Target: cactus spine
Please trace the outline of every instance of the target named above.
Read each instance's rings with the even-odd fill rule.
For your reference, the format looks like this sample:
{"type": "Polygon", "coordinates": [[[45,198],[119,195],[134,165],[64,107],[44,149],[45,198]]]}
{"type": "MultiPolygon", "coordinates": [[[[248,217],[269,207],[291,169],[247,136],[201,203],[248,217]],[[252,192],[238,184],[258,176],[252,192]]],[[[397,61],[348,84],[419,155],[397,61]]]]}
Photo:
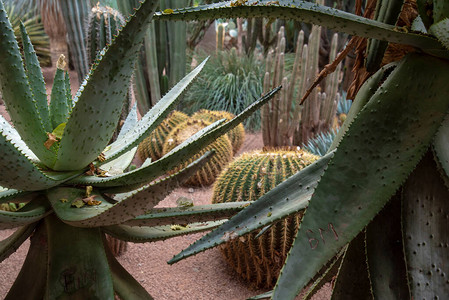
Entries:
{"type": "MultiPolygon", "coordinates": [[[[220,173],[230,161],[232,157],[232,146],[228,137],[225,135],[216,139],[215,141],[204,148],[195,156],[169,172],[170,174],[178,172],[180,170],[208,151],[214,149],[216,152],[214,156],[194,175],[184,182],[185,186],[207,186],[212,184],[220,173]]],[[[169,133],[163,146],[163,153],[164,155],[181,143],[200,130],[211,124],[212,123],[196,119],[189,119],[176,127],[169,133]]]]}
{"type": "MultiPolygon", "coordinates": [[[[256,200],[290,176],[319,158],[303,150],[274,150],[257,151],[243,154],[234,160],[220,175],[215,182],[212,203],[218,203],[240,201],[249,201],[256,200]]],[[[256,238],[258,232],[252,233],[241,238],[231,240],[220,248],[223,255],[230,265],[241,277],[259,287],[273,287],[290,248],[299,225],[301,213],[287,218],[274,224],[265,232],[256,238]]]]}
{"type": "MultiPolygon", "coordinates": [[[[230,112],[224,111],[214,111],[203,109],[192,115],[192,119],[200,119],[209,122],[215,122],[221,119],[225,118],[226,120],[230,120],[236,116],[230,112]]],[[[236,154],[243,144],[245,136],[245,132],[243,124],[240,124],[226,134],[231,142],[233,150],[234,155],[236,154]]]]}
{"type": "Polygon", "coordinates": [[[171,131],[180,124],[188,120],[189,117],[185,114],[181,112],[177,111],[173,111],[155,130],[150,133],[150,135],[141,142],[138,148],[138,155],[141,160],[144,161],[149,157],[153,161],[157,160],[162,157],[163,153],[163,146],[167,136],[171,131]]]}
{"type": "MultiPolygon", "coordinates": [[[[331,127],[335,114],[339,96],[338,92],[339,74],[341,68],[340,64],[334,73],[328,76],[323,84],[324,90],[314,89],[302,108],[299,104],[300,98],[311,84],[318,73],[319,52],[321,27],[313,25],[308,44],[304,44],[304,34],[302,30],[298,35],[293,68],[290,77],[285,76],[284,63],[285,39],[283,26],[278,33],[278,42],[276,48],[268,53],[266,61],[266,71],[264,79],[264,93],[274,86],[283,85],[283,92],[272,100],[270,104],[265,106],[263,111],[262,126],[264,145],[271,146],[302,145],[318,133],[331,127]]],[[[339,35],[335,34],[332,39],[330,58],[331,62],[336,57],[338,40],[339,35]]]]}

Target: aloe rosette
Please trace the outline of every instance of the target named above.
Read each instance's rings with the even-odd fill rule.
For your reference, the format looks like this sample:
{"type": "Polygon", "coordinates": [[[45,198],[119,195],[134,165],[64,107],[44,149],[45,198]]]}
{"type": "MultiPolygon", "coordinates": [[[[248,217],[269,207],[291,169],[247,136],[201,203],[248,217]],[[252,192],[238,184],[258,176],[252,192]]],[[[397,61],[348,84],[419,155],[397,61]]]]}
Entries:
{"type": "Polygon", "coordinates": [[[115,292],[121,299],[151,299],[150,295],[115,259],[105,245],[105,233],[117,238],[134,242],[147,242],[210,229],[242,208],[242,203],[159,209],[154,208],[174,187],[194,173],[214,154],[210,151],[175,174],[168,176],[164,174],[234,127],[273,96],[276,90],[262,97],[241,114],[228,122],[218,121],[197,133],[155,162],[147,161],[140,167],[132,171],[127,171],[138,145],[168,114],[174,107],[178,98],[187,88],[204,66],[205,61],[177,84],[138,122],[135,108],[128,116],[116,141],[108,146],[120,115],[141,43],[158,1],[144,1],[110,45],[104,48],[75,97],[71,95],[68,74],[64,70],[64,57],[59,58],[49,106],[42,74],[36,55],[23,26],[21,27],[24,55],[23,60],[3,5],[0,0],[0,86],[3,99],[13,124],[0,117],[0,166],[2,170],[0,178],[0,203],[27,203],[15,212],[0,211],[0,229],[16,229],[9,237],[0,242],[0,259],[4,260],[19,247],[22,242],[31,236],[31,246],[22,268],[6,299],[51,299],[67,297],[71,299],[113,299],[115,292]],[[172,224],[188,224],[173,228],[172,224]]]}
{"type": "Polygon", "coordinates": [[[364,83],[354,100],[347,117],[326,154],[313,164],[303,169],[254,202],[224,224],[204,236],[172,259],[172,263],[246,234],[257,229],[268,228],[275,222],[306,208],[303,219],[274,290],[251,299],[271,298],[281,300],[295,299],[301,290],[309,286],[303,295],[308,300],[325,283],[333,280],[333,299],[444,299],[449,293],[449,252],[448,223],[449,127],[447,114],[449,106],[449,60],[449,6],[446,0],[416,0],[419,15],[410,28],[397,28],[393,19],[403,1],[379,0],[375,21],[336,9],[301,0],[235,0],[176,10],[155,15],[160,20],[263,17],[289,19],[316,24],[371,40],[367,55],[371,67],[378,70],[364,83]],[[411,46],[413,51],[400,60],[378,69],[378,57],[384,57],[385,42],[411,46]]]}

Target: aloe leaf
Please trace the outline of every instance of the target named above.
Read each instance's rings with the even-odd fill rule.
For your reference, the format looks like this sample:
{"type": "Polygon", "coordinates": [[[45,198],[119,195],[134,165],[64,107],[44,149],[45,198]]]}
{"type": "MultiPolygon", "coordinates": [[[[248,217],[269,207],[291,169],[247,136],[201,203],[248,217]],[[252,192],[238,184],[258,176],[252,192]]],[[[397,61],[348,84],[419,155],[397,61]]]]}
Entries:
{"type": "Polygon", "coordinates": [[[132,107],[120,130],[119,134],[117,138],[118,139],[122,138],[126,134],[131,130],[132,130],[135,125],[136,125],[138,121],[137,108],[137,104],[135,103],[132,107]]]}
{"type": "Polygon", "coordinates": [[[34,198],[38,193],[33,193],[11,189],[0,187],[0,204],[7,203],[19,203],[28,202],[34,198]]]}
{"type": "Polygon", "coordinates": [[[252,300],[267,299],[271,298],[272,294],[272,291],[267,291],[269,292],[266,292],[262,294],[249,298],[248,299],[248,300],[252,300]]]}
{"type": "Polygon", "coordinates": [[[152,227],[144,226],[135,227],[124,225],[117,225],[102,227],[104,232],[118,239],[135,243],[156,242],[154,241],[165,240],[174,237],[200,232],[207,231],[217,227],[225,222],[227,220],[219,220],[221,221],[216,221],[196,223],[189,223],[180,225],[178,224],[173,225],[151,226],[152,227]]]}
{"type": "Polygon", "coordinates": [[[45,287],[47,280],[48,258],[48,252],[46,228],[42,221],[37,227],[30,239],[30,247],[19,274],[14,282],[5,299],[5,300],[28,299],[44,299],[45,287]]]}
{"type": "Polygon", "coordinates": [[[51,131],[61,124],[66,123],[69,113],[70,107],[67,100],[67,89],[65,85],[66,84],[65,71],[66,63],[63,54],[58,60],[52,88],[51,96],[50,109],[50,116],[52,124],[51,131]]]}
{"type": "Polygon", "coordinates": [[[137,147],[135,147],[130,150],[117,158],[101,166],[101,169],[105,171],[107,176],[122,174],[129,166],[134,158],[135,154],[137,151],[137,147]]]}
{"type": "Polygon", "coordinates": [[[193,222],[203,222],[222,219],[229,218],[249,205],[252,202],[230,202],[226,203],[214,204],[186,207],[173,207],[155,208],[151,209],[149,213],[142,215],[123,223],[124,225],[135,226],[157,226],[175,224],[185,224],[193,222]]]}
{"type": "Polygon", "coordinates": [[[363,108],[369,100],[375,93],[383,80],[387,77],[387,71],[391,71],[398,63],[392,63],[383,67],[377,72],[365,81],[365,82],[359,90],[351,106],[346,119],[338,131],[330,147],[329,148],[328,152],[335,150],[350,126],[359,113],[363,108]]]}
{"type": "Polygon", "coordinates": [[[47,165],[51,165],[55,158],[54,147],[49,150],[43,145],[47,139],[47,134],[41,118],[36,107],[36,102],[33,98],[32,93],[23,65],[19,48],[9,21],[2,3],[0,3],[0,40],[0,56],[2,59],[0,66],[0,90],[5,104],[16,129],[19,133],[21,137],[35,154],[39,157],[41,161],[47,165]]]}
{"type": "Polygon", "coordinates": [[[383,207],[419,161],[443,119],[449,105],[449,100],[444,94],[449,87],[445,78],[449,78],[449,67],[446,61],[422,55],[408,55],[387,78],[356,118],[340,143],[337,151],[320,181],[306,211],[297,235],[274,291],[274,299],[293,299],[327,261],[356,236],[383,207]],[[420,78],[419,82],[406,80],[416,76],[420,78]],[[423,97],[428,100],[422,102],[423,97]]]}
{"type": "Polygon", "coordinates": [[[11,144],[12,144],[29,159],[35,162],[39,162],[39,160],[36,155],[32,152],[21,138],[19,134],[14,127],[10,125],[8,121],[2,116],[0,114],[0,130],[2,130],[11,144]]]}
{"type": "Polygon", "coordinates": [[[90,185],[102,188],[128,185],[141,184],[148,182],[167,172],[180,163],[192,157],[202,148],[213,142],[217,138],[235,127],[252,114],[256,110],[269,101],[280,89],[280,87],[274,89],[253,103],[237,116],[231,120],[217,127],[220,121],[210,125],[191,137],[158,160],[140,168],[122,175],[113,176],[105,178],[90,176],[81,176],[70,182],[74,184],[83,184],[90,185]]]}
{"type": "Polygon", "coordinates": [[[48,269],[45,299],[114,299],[114,295],[112,279],[103,244],[101,231],[97,228],[76,228],[63,223],[53,214],[45,219],[45,223],[48,234],[48,269]]]}
{"type": "Polygon", "coordinates": [[[146,29],[152,18],[153,13],[158,3],[156,0],[146,0],[139,8],[107,49],[102,55],[102,59],[93,67],[85,84],[81,89],[60,143],[57,160],[54,166],[54,170],[70,170],[79,169],[86,166],[97,158],[106,147],[114,132],[123,107],[123,102],[126,98],[129,84],[137,56],[140,50],[142,41],[146,33],[146,29]]]}
{"type": "Polygon", "coordinates": [[[336,281],[333,288],[331,300],[363,299],[372,299],[371,291],[366,262],[365,245],[365,233],[361,232],[354,240],[349,243],[343,256],[342,262],[339,269],[336,281]]]}
{"type": "Polygon", "coordinates": [[[446,18],[434,24],[430,27],[429,32],[436,36],[441,43],[449,50],[449,34],[448,30],[449,26],[449,18],[446,18]]]}
{"type": "Polygon", "coordinates": [[[449,114],[444,120],[441,125],[435,136],[432,146],[437,160],[439,165],[446,175],[446,177],[449,176],[449,152],[446,150],[449,149],[449,114]]]}
{"type": "Polygon", "coordinates": [[[411,298],[416,299],[444,299],[449,293],[449,286],[448,281],[449,267],[446,262],[449,258],[448,245],[449,245],[447,217],[449,213],[448,190],[439,174],[431,153],[428,153],[410,176],[404,187],[402,202],[403,208],[402,212],[403,238],[411,298]]]}
{"type": "Polygon", "coordinates": [[[106,161],[114,158],[135,146],[140,142],[153,130],[162,122],[174,107],[182,94],[196,77],[203,68],[208,59],[205,60],[181,80],[160,100],[153,106],[137,124],[120,138],[109,146],[111,148],[104,152],[106,161]]]}
{"type": "Polygon", "coordinates": [[[401,223],[401,192],[400,190],[366,228],[366,255],[370,280],[374,299],[410,299],[410,295],[407,283],[408,282],[403,249],[401,223]]]}
{"type": "Polygon", "coordinates": [[[49,204],[43,197],[35,199],[16,212],[0,211],[0,229],[9,229],[27,225],[38,221],[42,219],[51,213],[51,208],[49,204]]]}
{"type": "Polygon", "coordinates": [[[132,300],[154,300],[148,293],[136,280],[132,275],[128,273],[124,267],[118,262],[107,245],[107,242],[103,234],[103,242],[105,246],[104,248],[106,253],[106,255],[110,268],[114,290],[121,299],[132,300]]]}
{"type": "Polygon", "coordinates": [[[72,207],[73,202],[87,197],[84,190],[71,188],[55,188],[48,191],[47,195],[55,212],[61,220],[70,225],[81,227],[92,227],[113,225],[122,223],[144,213],[155,206],[162,200],[181,182],[187,179],[195,173],[211,156],[213,152],[208,152],[200,158],[187,166],[186,168],[175,174],[153,183],[144,186],[132,192],[124,194],[119,194],[115,196],[116,204],[109,203],[98,193],[94,191],[95,200],[102,201],[100,205],[76,208],[72,207]]]}
{"type": "Polygon", "coordinates": [[[36,103],[36,107],[38,111],[42,121],[44,128],[47,132],[51,132],[52,130],[50,122],[46,91],[44,79],[36,53],[30,39],[22,22],[20,22],[20,28],[23,46],[23,49],[25,61],[26,73],[33,96],[36,103]]]}
{"type": "Polygon", "coordinates": [[[45,189],[53,187],[70,178],[79,173],[77,172],[68,172],[58,173],[41,171],[37,165],[30,160],[33,155],[20,138],[15,133],[14,129],[2,118],[0,118],[0,153],[2,153],[2,157],[0,160],[0,167],[2,170],[2,176],[0,180],[0,185],[8,188],[26,191],[32,191],[45,189]]]}
{"type": "Polygon", "coordinates": [[[65,79],[66,97],[67,105],[69,108],[69,114],[74,103],[73,102],[72,96],[70,79],[68,71],[66,71],[64,80],[65,79]]]}
{"type": "Polygon", "coordinates": [[[278,1],[260,0],[249,0],[240,5],[233,5],[236,1],[225,1],[219,3],[181,9],[176,9],[169,13],[161,12],[157,12],[154,17],[154,20],[195,20],[219,18],[252,17],[262,17],[287,19],[319,25],[341,32],[366,38],[371,38],[401,44],[411,45],[420,48],[426,52],[447,57],[447,53],[435,39],[428,36],[412,33],[407,33],[403,32],[392,25],[388,25],[378,21],[372,20],[343,11],[309,2],[297,0],[282,0],[278,1]]]}
{"type": "Polygon", "coordinates": [[[433,18],[434,24],[439,22],[449,17],[449,3],[445,0],[432,0],[433,4],[433,18]]]}
{"type": "Polygon", "coordinates": [[[18,229],[12,234],[7,238],[1,241],[0,242],[0,262],[7,258],[19,248],[25,240],[29,237],[36,227],[37,222],[24,226],[18,229]]]}
{"type": "Polygon", "coordinates": [[[223,225],[198,240],[180,253],[174,256],[169,262],[171,264],[190,256],[223,243],[232,238],[236,238],[252,231],[263,227],[289,215],[293,214],[305,208],[314,191],[314,188],[319,180],[333,154],[333,152],[324,156],[314,163],[306,167],[274,188],[236,215],[223,225]]]}

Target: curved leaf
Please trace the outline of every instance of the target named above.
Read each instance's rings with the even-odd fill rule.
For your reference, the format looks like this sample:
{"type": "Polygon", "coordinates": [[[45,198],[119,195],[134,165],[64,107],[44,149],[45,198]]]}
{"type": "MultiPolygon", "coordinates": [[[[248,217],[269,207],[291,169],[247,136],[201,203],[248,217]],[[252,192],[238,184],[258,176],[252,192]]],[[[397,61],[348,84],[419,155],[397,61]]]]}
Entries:
{"type": "Polygon", "coordinates": [[[419,48],[430,54],[439,55],[446,58],[448,54],[436,39],[425,35],[410,33],[400,30],[393,25],[389,25],[329,7],[324,6],[309,2],[298,0],[282,0],[278,1],[262,0],[250,0],[248,1],[242,1],[242,4],[235,4],[239,1],[225,1],[219,3],[181,9],[176,9],[169,13],[159,12],[155,13],[154,20],[195,20],[219,18],[230,18],[241,17],[245,18],[256,17],[279,18],[292,20],[324,26],[331,29],[353,35],[401,44],[411,45],[419,48]]]}
{"type": "Polygon", "coordinates": [[[0,211],[0,229],[9,229],[26,225],[36,222],[42,219],[46,216],[51,213],[51,208],[49,204],[45,198],[41,197],[33,200],[18,211],[14,212],[0,211]]]}
{"type": "Polygon", "coordinates": [[[37,222],[24,226],[18,229],[12,234],[7,238],[1,241],[0,242],[0,262],[7,258],[19,248],[22,244],[33,232],[37,225],[37,222]]]}
{"type": "Polygon", "coordinates": [[[304,216],[297,235],[274,291],[274,299],[293,299],[327,261],[358,234],[382,208],[413,169],[423,155],[449,107],[449,99],[445,95],[449,90],[447,83],[449,76],[449,63],[432,57],[420,55],[409,55],[401,62],[380,87],[356,118],[342,140],[335,155],[317,187],[304,216]],[[408,81],[409,78],[420,78],[419,82],[408,81]]]}

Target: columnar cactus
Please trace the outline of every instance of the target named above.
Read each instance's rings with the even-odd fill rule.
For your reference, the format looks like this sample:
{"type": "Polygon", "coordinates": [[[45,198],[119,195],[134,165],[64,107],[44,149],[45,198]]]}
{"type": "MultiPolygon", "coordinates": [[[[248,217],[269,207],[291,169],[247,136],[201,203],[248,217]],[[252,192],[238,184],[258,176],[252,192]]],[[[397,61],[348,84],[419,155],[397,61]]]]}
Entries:
{"type": "MultiPolygon", "coordinates": [[[[177,172],[209,150],[214,149],[216,152],[214,156],[193,176],[185,181],[185,186],[206,186],[211,185],[224,167],[228,164],[232,157],[232,145],[227,135],[218,138],[211,144],[199,152],[189,160],[173,169],[170,173],[177,172]]],[[[211,123],[203,120],[195,119],[190,119],[175,127],[167,136],[163,148],[164,155],[168,153],[185,141],[191,136],[210,125],[211,123]]]]}
{"type": "MultiPolygon", "coordinates": [[[[269,106],[265,106],[262,115],[262,127],[264,143],[266,146],[301,145],[320,132],[328,130],[332,125],[336,111],[339,96],[338,91],[339,76],[341,65],[338,66],[335,72],[327,77],[324,84],[324,90],[317,89],[313,91],[303,106],[299,105],[300,99],[311,85],[318,74],[318,68],[321,26],[313,26],[308,40],[308,44],[304,44],[304,31],[299,32],[297,40],[295,60],[290,77],[286,77],[284,66],[285,39],[283,26],[279,31],[276,49],[269,52],[267,56],[266,69],[264,80],[264,92],[281,83],[284,87],[283,92],[272,100],[269,106]]],[[[338,35],[334,34],[331,45],[330,61],[334,60],[337,53],[338,35]]]]}
{"type": "MultiPolygon", "coordinates": [[[[208,122],[215,122],[222,119],[230,120],[236,116],[230,112],[224,111],[214,111],[202,109],[192,115],[192,119],[200,119],[204,120],[208,122]]],[[[245,137],[245,132],[243,124],[240,124],[232,130],[228,132],[228,136],[231,142],[233,150],[234,155],[237,153],[243,144],[245,137]]]]}
{"type": "Polygon", "coordinates": [[[0,8],[0,89],[13,125],[0,117],[0,167],[2,171],[0,178],[0,203],[27,203],[24,207],[15,212],[0,211],[0,229],[19,228],[11,236],[0,243],[0,260],[7,258],[31,235],[31,245],[23,266],[6,299],[58,299],[66,298],[89,299],[113,299],[116,292],[122,299],[152,299],[145,289],[122,267],[105,246],[105,233],[127,241],[142,242],[164,239],[177,235],[204,230],[220,224],[216,222],[204,222],[228,217],[240,208],[241,204],[233,204],[226,207],[194,207],[187,209],[153,209],[173,188],[196,172],[212,155],[211,150],[175,174],[156,181],[169,170],[195,155],[198,151],[235,126],[271,97],[271,93],[255,103],[242,114],[227,123],[214,123],[188,139],[158,161],[146,163],[136,170],[128,171],[128,167],[140,142],[159,124],[176,105],[176,101],[204,66],[205,61],[184,78],[171,90],[138,122],[135,109],[127,118],[116,141],[108,146],[119,119],[141,43],[158,2],[148,0],[143,3],[104,52],[90,71],[87,79],[73,99],[71,95],[68,74],[64,70],[64,58],[59,59],[49,107],[42,73],[33,48],[23,26],[21,27],[24,50],[24,62],[1,0],[0,8]],[[189,224],[182,230],[171,230],[170,224],[189,224]]]}
{"type": "Polygon", "coordinates": [[[139,145],[138,150],[138,154],[141,161],[145,161],[147,158],[151,158],[152,161],[155,161],[163,156],[163,146],[167,136],[175,127],[184,122],[188,120],[188,115],[178,111],[172,111],[166,119],[161,122],[155,130],[151,132],[149,136],[142,141],[139,145]]]}
{"type": "MultiPolygon", "coordinates": [[[[252,201],[256,200],[290,176],[317,160],[317,156],[301,150],[285,149],[267,149],[262,151],[257,151],[243,154],[234,160],[218,177],[214,187],[212,202],[217,203],[252,201]]],[[[285,260],[299,226],[302,212],[273,224],[269,229],[262,233],[256,232],[246,235],[239,239],[230,239],[227,243],[220,247],[221,252],[232,268],[244,279],[255,286],[267,288],[273,287],[285,260]]]]}

